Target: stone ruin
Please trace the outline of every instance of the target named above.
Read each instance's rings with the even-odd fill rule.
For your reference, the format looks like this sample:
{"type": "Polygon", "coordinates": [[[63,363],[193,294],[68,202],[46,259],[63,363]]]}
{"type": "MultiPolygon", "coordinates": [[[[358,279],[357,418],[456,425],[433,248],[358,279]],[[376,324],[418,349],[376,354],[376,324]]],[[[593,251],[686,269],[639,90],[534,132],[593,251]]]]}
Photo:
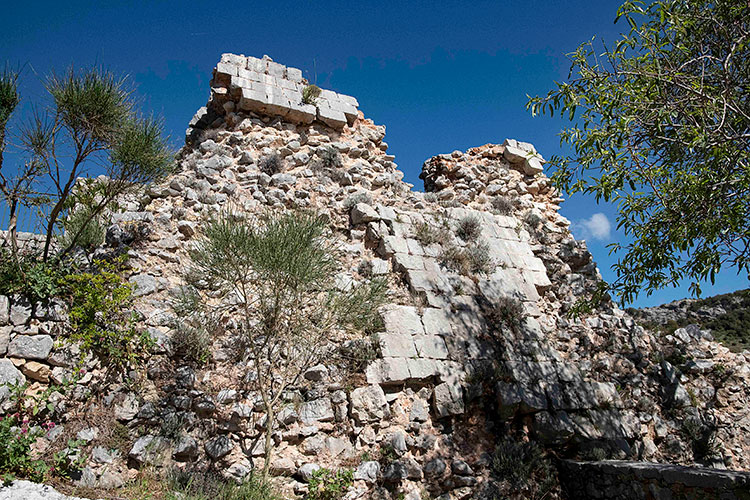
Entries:
{"type": "MultiPolygon", "coordinates": [[[[326,214],[343,256],[342,287],[379,275],[388,278],[390,303],[381,309],[384,328],[377,336],[378,356],[354,379],[333,364],[316,366],[306,374],[306,382],[290,392],[274,438],[277,450],[270,469],[288,496],[303,495],[312,471],[321,466],[354,468],[355,482],[346,499],[492,498],[498,478],[492,474],[492,454],[503,435],[538,442],[559,459],[610,458],[692,465],[697,460],[683,429],[687,420],[715,421],[717,450],[709,465],[742,470],[750,469],[750,353],[734,353],[713,341],[709,333],[688,327],[665,337],[646,330],[610,301],[578,319],[567,315],[576,302],[596,289],[601,277],[584,242],[575,240],[558,208],[563,200],[543,172],[544,159],[532,145],[512,139],[429,158],[422,168],[425,192],[412,191],[388,151],[384,128],[365,118],[353,97],[324,90],[316,104],[302,104],[303,73],[268,59],[224,54],[214,71],[209,102],[190,122],[176,173],[137,199],[123,200],[121,213],[114,214],[103,252],[126,245],[133,223],[148,226],[148,239],[127,252],[138,299],[139,325],[159,342],[138,392],[123,384],[111,385],[96,403],[71,402],[64,427],[85,438],[100,458],[105,445],[83,410],[102,415],[128,428],[128,450],[88,463],[81,481],[88,486],[114,488],[133,478],[143,466],[212,467],[238,480],[262,465],[263,450],[257,443],[263,415],[255,394],[239,387],[245,368],[229,356],[231,329],[214,339],[211,363],[199,368],[180,361],[171,344],[170,291],[180,286],[189,248],[206,217],[229,206],[253,214],[264,210],[311,209],[326,214]],[[178,416],[186,424],[178,440],[169,441],[158,432],[164,420],[178,416]],[[265,158],[278,154],[282,171],[267,174],[260,169],[265,158]],[[457,228],[469,219],[478,222],[479,234],[461,236],[457,228]],[[334,169],[321,168],[320,158],[333,151],[342,160],[334,169]],[[371,459],[388,449],[389,460],[371,459]]],[[[29,381],[34,388],[63,380],[72,368],[71,354],[54,340],[64,327],[65,314],[57,304],[41,307],[17,297],[0,298],[0,381],[29,381]]],[[[80,385],[81,395],[101,390],[101,366],[89,359],[89,372],[80,385]]],[[[331,343],[345,346],[357,340],[333,338],[331,343]]]]}

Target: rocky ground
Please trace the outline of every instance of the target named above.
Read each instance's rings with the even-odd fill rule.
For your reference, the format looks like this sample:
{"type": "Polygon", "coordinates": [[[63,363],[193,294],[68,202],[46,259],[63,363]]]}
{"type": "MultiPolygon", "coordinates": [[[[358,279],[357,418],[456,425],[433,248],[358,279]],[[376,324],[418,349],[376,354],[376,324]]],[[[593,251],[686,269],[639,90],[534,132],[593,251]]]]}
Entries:
{"type": "MultiPolygon", "coordinates": [[[[750,469],[750,353],[733,353],[698,328],[682,328],[667,336],[648,331],[610,302],[576,320],[565,314],[598,286],[600,275],[584,243],[571,237],[568,221],[557,212],[562,200],[542,172],[543,159],[530,144],[511,140],[433,157],[423,164],[424,193],[411,190],[388,151],[384,128],[367,119],[348,96],[328,95],[323,104],[301,109],[291,105],[300,86],[295,72],[265,60],[226,55],[215,71],[210,102],[193,118],[176,174],[139,197],[122,201],[122,212],[113,215],[102,254],[125,250],[136,289],[139,325],[158,344],[143,373],[111,381],[97,359],[87,359],[85,378],[78,381],[72,399],[58,406],[59,426],[38,443],[43,449],[71,436],[84,442],[81,451],[88,458],[76,485],[114,492],[147,469],[184,468],[221,471],[228,478],[241,479],[262,466],[262,408],[252,384],[245,383],[248,366],[233,356],[231,322],[225,322],[212,339],[206,364],[186,360],[174,342],[176,316],[170,305],[171,293],[183,286],[188,253],[207,216],[226,210],[255,215],[267,210],[312,209],[329,217],[331,236],[341,248],[341,288],[382,275],[388,282],[388,304],[382,308],[383,329],[376,334],[377,354],[352,373],[332,360],[309,370],[304,381],[289,390],[272,439],[277,449],[270,467],[288,498],[304,496],[312,471],[320,467],[353,469],[355,478],[345,498],[457,499],[491,497],[499,492],[528,498],[530,486],[512,489],[493,459],[513,442],[535,442],[551,457],[626,458],[688,464],[699,462],[739,469],[750,469]],[[249,91],[261,84],[288,91],[265,91],[265,100],[249,91]],[[704,437],[713,443],[708,451],[699,446],[704,437]]],[[[29,382],[31,392],[65,380],[73,368],[73,347],[56,341],[66,326],[66,313],[57,303],[42,308],[19,297],[0,297],[0,380],[29,382]]],[[[331,336],[330,352],[361,351],[368,339],[331,336]]]]}

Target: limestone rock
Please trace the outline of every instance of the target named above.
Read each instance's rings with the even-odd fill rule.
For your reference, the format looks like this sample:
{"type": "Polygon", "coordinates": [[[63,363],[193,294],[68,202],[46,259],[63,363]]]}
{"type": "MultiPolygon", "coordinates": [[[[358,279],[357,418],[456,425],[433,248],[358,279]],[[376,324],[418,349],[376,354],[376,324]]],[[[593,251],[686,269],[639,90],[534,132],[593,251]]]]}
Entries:
{"type": "Polygon", "coordinates": [[[36,360],[46,360],[52,350],[53,344],[52,338],[48,335],[18,335],[9,343],[8,350],[8,356],[12,357],[36,360]]]}

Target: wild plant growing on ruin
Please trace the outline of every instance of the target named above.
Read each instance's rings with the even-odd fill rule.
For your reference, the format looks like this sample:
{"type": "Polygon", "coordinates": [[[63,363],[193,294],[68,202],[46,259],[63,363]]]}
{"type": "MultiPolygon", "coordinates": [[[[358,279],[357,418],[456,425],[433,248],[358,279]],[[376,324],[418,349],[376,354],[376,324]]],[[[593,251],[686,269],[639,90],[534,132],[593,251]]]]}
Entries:
{"type": "Polygon", "coordinates": [[[243,355],[250,363],[251,376],[246,377],[260,394],[266,414],[264,475],[268,472],[273,446],[272,434],[282,395],[300,382],[306,370],[324,360],[333,347],[331,343],[336,331],[367,332],[378,319],[377,308],[383,301],[386,287],[376,280],[345,290],[337,288],[335,279],[339,271],[336,250],[327,232],[327,219],[315,215],[299,213],[274,213],[256,220],[224,214],[204,224],[203,236],[191,254],[195,275],[200,276],[204,284],[214,290],[211,298],[200,292],[204,306],[232,318],[243,341],[243,355]],[[223,300],[217,305],[217,294],[223,300]]]}

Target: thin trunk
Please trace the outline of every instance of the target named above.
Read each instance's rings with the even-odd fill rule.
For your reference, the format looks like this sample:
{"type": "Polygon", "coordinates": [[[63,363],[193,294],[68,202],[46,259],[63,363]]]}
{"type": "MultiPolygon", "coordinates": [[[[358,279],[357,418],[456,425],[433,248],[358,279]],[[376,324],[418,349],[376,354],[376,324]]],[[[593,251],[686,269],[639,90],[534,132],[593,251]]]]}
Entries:
{"type": "Polygon", "coordinates": [[[272,441],[273,425],[275,417],[275,413],[272,405],[267,405],[266,408],[267,417],[265,433],[265,456],[263,472],[263,480],[267,479],[269,471],[272,452],[272,441]]]}
{"type": "Polygon", "coordinates": [[[17,224],[18,212],[17,214],[18,201],[14,199],[11,199],[9,205],[10,213],[9,211],[8,239],[10,243],[11,250],[11,254],[15,264],[18,264],[17,228],[17,224]]]}

